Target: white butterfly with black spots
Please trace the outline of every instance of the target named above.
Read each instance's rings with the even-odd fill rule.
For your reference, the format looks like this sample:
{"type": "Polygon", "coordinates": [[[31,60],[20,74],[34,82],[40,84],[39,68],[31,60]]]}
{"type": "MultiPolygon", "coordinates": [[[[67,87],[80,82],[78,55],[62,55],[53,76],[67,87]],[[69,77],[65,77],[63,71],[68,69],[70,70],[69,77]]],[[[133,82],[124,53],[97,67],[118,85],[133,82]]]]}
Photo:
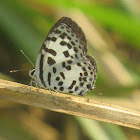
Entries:
{"type": "Polygon", "coordinates": [[[41,48],[38,56],[36,62],[35,69],[29,71],[29,74],[34,81],[38,84],[38,86],[43,88],[55,90],[59,92],[66,93],[70,93],[78,95],[82,95],[86,94],[86,92],[92,89],[94,89],[97,75],[97,69],[95,60],[90,56],[87,53],[86,39],[84,34],[80,27],[73,21],[70,18],[66,17],[62,17],[61,19],[56,22],[56,23],[49,32],[41,48]]]}

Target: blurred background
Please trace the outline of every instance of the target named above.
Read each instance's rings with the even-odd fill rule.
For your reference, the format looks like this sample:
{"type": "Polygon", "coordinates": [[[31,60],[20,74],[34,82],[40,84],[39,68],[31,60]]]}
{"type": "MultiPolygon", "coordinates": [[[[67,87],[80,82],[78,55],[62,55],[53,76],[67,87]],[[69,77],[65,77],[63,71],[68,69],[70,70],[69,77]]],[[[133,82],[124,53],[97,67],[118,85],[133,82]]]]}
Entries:
{"type": "MultiPolygon", "coordinates": [[[[86,36],[88,43],[88,54],[92,55],[97,60],[98,75],[95,89],[82,98],[88,98],[114,104],[138,111],[140,111],[140,41],[140,0],[60,0],[1,0],[0,5],[0,78],[29,85],[30,79],[27,71],[12,73],[8,72],[11,70],[20,69],[32,69],[32,66],[29,62],[20,52],[21,48],[34,64],[35,64],[36,59],[40,48],[48,32],[58,19],[64,16],[70,17],[78,23],[78,24],[83,30],[86,36]]],[[[140,140],[140,131],[133,129],[96,121],[54,112],[35,107],[28,106],[0,99],[0,140],[70,140],[140,140]]]]}

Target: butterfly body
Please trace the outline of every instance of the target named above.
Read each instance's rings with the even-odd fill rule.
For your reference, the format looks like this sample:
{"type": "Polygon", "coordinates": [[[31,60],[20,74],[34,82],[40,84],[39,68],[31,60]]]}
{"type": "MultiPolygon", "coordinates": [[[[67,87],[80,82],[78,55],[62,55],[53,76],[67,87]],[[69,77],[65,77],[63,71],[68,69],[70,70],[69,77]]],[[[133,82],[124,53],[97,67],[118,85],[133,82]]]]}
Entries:
{"type": "Polygon", "coordinates": [[[84,34],[79,26],[73,21],[69,18],[67,17],[63,17],[55,24],[49,32],[40,50],[38,57],[37,57],[35,69],[31,70],[29,74],[33,80],[34,79],[40,87],[45,88],[52,89],[61,92],[66,93],[70,93],[79,95],[83,95],[89,90],[93,89],[95,85],[96,77],[97,73],[97,69],[95,60],[90,56],[87,55],[86,39],[85,38],[84,34]]]}

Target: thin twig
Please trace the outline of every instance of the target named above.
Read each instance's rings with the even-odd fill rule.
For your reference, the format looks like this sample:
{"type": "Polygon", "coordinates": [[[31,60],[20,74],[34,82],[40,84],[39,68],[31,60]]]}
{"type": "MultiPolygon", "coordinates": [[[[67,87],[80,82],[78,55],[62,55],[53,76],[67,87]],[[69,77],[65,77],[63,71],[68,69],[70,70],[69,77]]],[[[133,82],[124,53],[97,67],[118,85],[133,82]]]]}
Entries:
{"type": "Polygon", "coordinates": [[[37,88],[33,87],[32,88],[29,86],[17,83],[4,80],[0,80],[0,98],[1,98],[5,99],[24,104],[29,105],[35,106],[47,109],[54,111],[72,115],[79,116],[87,118],[111,123],[137,129],[140,129],[140,113],[136,111],[128,109],[111,104],[104,103],[100,101],[95,101],[90,99],[86,99],[81,97],[72,96],[70,95],[53,92],[52,91],[52,95],[49,90],[39,89],[39,96],[37,96],[37,88]],[[53,97],[54,95],[55,99],[54,101],[53,97]]]}

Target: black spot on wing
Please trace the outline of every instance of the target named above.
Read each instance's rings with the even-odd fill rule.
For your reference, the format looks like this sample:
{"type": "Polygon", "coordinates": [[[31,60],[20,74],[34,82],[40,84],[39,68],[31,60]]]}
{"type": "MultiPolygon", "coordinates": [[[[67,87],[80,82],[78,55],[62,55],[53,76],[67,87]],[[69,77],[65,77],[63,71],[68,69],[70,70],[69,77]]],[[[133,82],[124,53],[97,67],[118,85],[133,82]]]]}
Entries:
{"type": "Polygon", "coordinates": [[[89,81],[93,81],[93,78],[89,78],[89,81]]]}
{"type": "Polygon", "coordinates": [[[64,46],[68,44],[66,43],[68,42],[62,41],[61,40],[60,45],[64,46]]]}
{"type": "Polygon", "coordinates": [[[65,62],[62,62],[62,67],[65,67],[65,62]]]}
{"type": "Polygon", "coordinates": [[[52,37],[52,38],[48,36],[46,39],[47,41],[51,41],[55,42],[56,41],[56,37],[52,37]]]}
{"type": "Polygon", "coordinates": [[[62,39],[63,39],[68,35],[65,33],[66,32],[62,33],[59,37],[62,39]]]}
{"type": "Polygon", "coordinates": [[[73,93],[73,91],[69,91],[69,93],[73,93]]]}
{"type": "Polygon", "coordinates": [[[89,70],[91,70],[91,67],[88,67],[89,70]]]}
{"type": "Polygon", "coordinates": [[[64,80],[65,78],[65,76],[63,72],[60,72],[60,76],[61,75],[64,80]]]}
{"type": "Polygon", "coordinates": [[[78,56],[79,55],[75,54],[75,58],[78,58],[78,56]]]}
{"type": "Polygon", "coordinates": [[[52,37],[51,39],[54,43],[56,41],[56,37],[52,37]]]}
{"type": "Polygon", "coordinates": [[[80,63],[76,63],[78,64],[76,65],[81,67],[81,64],[80,63]]]}
{"type": "Polygon", "coordinates": [[[59,81],[60,79],[60,77],[56,77],[56,81],[59,81]]]}
{"type": "Polygon", "coordinates": [[[57,68],[53,67],[53,73],[56,73],[56,69],[57,68]]]}
{"type": "Polygon", "coordinates": [[[76,83],[76,82],[77,81],[73,80],[72,84],[67,88],[71,90],[76,83]]]}
{"type": "Polygon", "coordinates": [[[71,40],[71,37],[69,36],[66,37],[70,40],[71,40]]]}
{"type": "Polygon", "coordinates": [[[62,91],[64,90],[64,87],[62,87],[58,88],[62,91]]]}
{"type": "Polygon", "coordinates": [[[61,26],[61,29],[64,29],[64,26],[61,26]]]}
{"type": "Polygon", "coordinates": [[[70,60],[68,60],[67,63],[70,64],[73,62],[70,60]]]}
{"type": "Polygon", "coordinates": [[[57,84],[60,86],[64,85],[63,84],[63,82],[61,81],[57,84]]]}
{"type": "Polygon", "coordinates": [[[78,89],[78,87],[75,87],[75,91],[79,90],[78,89]]]}
{"type": "Polygon", "coordinates": [[[82,77],[79,77],[79,81],[82,81],[82,77]]]}
{"type": "Polygon", "coordinates": [[[72,40],[71,43],[74,47],[75,45],[75,44],[72,40]]]}
{"type": "Polygon", "coordinates": [[[42,46],[42,50],[43,49],[47,52],[53,55],[54,56],[56,56],[57,53],[52,49],[48,49],[45,44],[42,46]]]}
{"type": "Polygon", "coordinates": [[[61,31],[57,29],[53,31],[54,33],[59,34],[61,33],[61,31]]]}
{"type": "Polygon", "coordinates": [[[56,61],[50,57],[49,56],[47,62],[49,66],[50,66],[56,63],[56,61]]]}
{"type": "Polygon", "coordinates": [[[80,73],[80,76],[82,76],[82,73],[80,73]]]}
{"type": "Polygon", "coordinates": [[[86,68],[85,67],[82,68],[84,72],[85,70],[86,72],[86,68]]]}
{"type": "Polygon", "coordinates": [[[86,72],[84,72],[84,76],[88,76],[88,73],[86,72]]]}
{"type": "Polygon", "coordinates": [[[85,77],[82,78],[84,79],[82,80],[87,81],[87,78],[85,77]]]}
{"type": "Polygon", "coordinates": [[[70,30],[67,29],[67,32],[70,33],[70,30]]]}
{"type": "Polygon", "coordinates": [[[70,55],[68,51],[64,51],[63,53],[65,57],[69,57],[70,55]]]}
{"type": "Polygon", "coordinates": [[[82,82],[81,81],[80,86],[83,86],[85,84],[82,82]]]}
{"type": "Polygon", "coordinates": [[[90,72],[91,75],[93,75],[93,72],[90,72]]]}
{"type": "Polygon", "coordinates": [[[74,46],[74,50],[77,54],[78,50],[76,47],[75,48],[74,46]]]}
{"type": "Polygon", "coordinates": [[[65,67],[67,70],[71,70],[71,66],[69,65],[65,67]]]}
{"type": "Polygon", "coordinates": [[[89,89],[93,89],[92,88],[91,84],[87,84],[87,88],[89,89]]]}
{"type": "Polygon", "coordinates": [[[71,44],[67,43],[67,46],[70,50],[72,48],[71,44]]]}

